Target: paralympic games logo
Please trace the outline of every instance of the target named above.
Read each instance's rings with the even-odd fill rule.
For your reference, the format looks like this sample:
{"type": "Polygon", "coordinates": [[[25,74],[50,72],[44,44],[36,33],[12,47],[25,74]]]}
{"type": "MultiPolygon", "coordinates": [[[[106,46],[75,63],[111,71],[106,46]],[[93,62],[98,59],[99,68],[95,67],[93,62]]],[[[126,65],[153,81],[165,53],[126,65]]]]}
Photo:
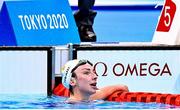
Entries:
{"type": "Polygon", "coordinates": [[[120,63],[115,63],[112,65],[108,65],[108,63],[102,62],[99,62],[95,63],[94,67],[95,73],[99,76],[108,76],[108,74],[114,74],[114,75],[119,77],[122,76],[172,76],[172,73],[170,68],[168,64],[168,63],[161,64],[161,65],[157,63],[146,63],[144,62],[132,64],[128,63],[130,64],[125,64],[118,62],[120,63]],[[101,69],[98,69],[99,68],[101,69]]]}

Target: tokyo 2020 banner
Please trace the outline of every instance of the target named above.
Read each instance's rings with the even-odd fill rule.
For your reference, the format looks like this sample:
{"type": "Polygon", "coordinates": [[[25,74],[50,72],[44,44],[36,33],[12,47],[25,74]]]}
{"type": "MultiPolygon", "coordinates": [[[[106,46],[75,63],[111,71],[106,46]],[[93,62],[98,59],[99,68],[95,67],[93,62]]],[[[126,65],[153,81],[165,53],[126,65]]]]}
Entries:
{"type": "Polygon", "coordinates": [[[37,46],[64,45],[68,43],[79,43],[80,41],[77,29],[71,9],[67,0],[14,0],[12,1],[4,1],[1,8],[0,13],[0,46],[37,46]]]}

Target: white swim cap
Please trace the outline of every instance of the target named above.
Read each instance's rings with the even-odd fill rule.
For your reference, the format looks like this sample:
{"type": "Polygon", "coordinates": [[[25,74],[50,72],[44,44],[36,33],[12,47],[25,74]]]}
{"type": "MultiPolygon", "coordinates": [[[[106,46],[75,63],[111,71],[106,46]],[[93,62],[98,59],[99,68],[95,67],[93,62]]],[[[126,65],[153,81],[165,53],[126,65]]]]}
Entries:
{"type": "Polygon", "coordinates": [[[69,89],[70,85],[70,81],[72,76],[72,72],[74,72],[72,70],[77,68],[79,66],[87,63],[91,65],[93,64],[87,60],[79,60],[75,59],[77,60],[71,60],[66,63],[62,69],[62,83],[65,87],[69,89]]]}

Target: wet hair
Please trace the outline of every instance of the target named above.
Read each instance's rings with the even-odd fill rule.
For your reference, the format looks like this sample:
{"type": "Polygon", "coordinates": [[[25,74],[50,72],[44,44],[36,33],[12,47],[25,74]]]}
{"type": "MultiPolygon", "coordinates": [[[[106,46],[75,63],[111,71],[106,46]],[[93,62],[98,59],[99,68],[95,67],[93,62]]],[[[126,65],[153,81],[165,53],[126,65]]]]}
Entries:
{"type": "Polygon", "coordinates": [[[93,65],[90,61],[86,60],[80,60],[77,65],[73,68],[71,72],[73,72],[80,66],[86,64],[90,64],[92,67],[93,65]]]}

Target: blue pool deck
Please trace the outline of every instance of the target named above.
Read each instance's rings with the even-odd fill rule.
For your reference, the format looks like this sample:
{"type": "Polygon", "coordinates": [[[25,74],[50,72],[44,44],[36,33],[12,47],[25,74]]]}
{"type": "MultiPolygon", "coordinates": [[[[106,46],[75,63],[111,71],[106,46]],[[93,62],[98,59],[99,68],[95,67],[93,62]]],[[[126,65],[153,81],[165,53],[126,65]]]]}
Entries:
{"type": "MultiPolygon", "coordinates": [[[[158,22],[158,19],[161,13],[162,6],[159,6],[155,8],[155,5],[136,5],[132,6],[95,6],[93,9],[97,11],[97,15],[95,19],[94,26],[94,31],[96,32],[97,36],[97,42],[151,42],[155,31],[156,30],[156,26],[158,22]]],[[[73,6],[75,7],[72,7],[73,11],[77,10],[77,6],[73,6]]]]}

